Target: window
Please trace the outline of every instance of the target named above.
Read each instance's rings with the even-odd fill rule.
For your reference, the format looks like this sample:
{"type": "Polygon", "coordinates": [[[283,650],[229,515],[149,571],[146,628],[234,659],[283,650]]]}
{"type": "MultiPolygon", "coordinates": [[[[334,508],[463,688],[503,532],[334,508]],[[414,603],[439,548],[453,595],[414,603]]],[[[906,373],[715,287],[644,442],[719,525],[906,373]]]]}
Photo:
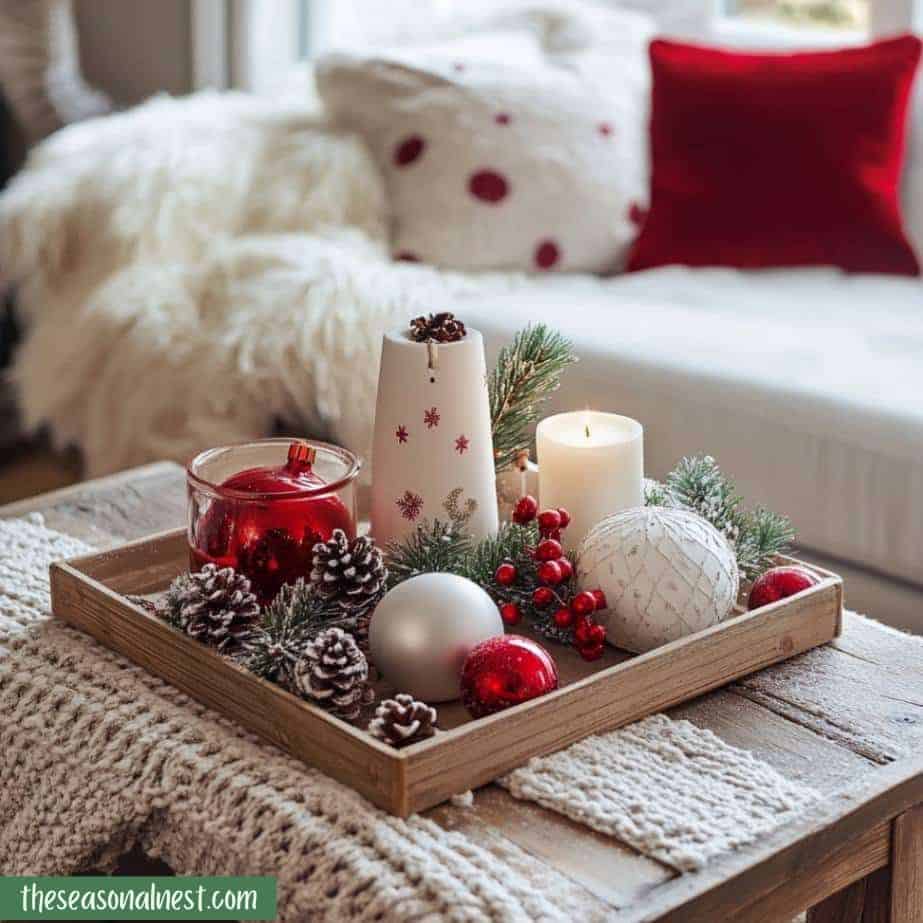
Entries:
{"type": "Polygon", "coordinates": [[[727,14],[756,22],[773,22],[781,25],[867,32],[869,27],[869,0],[729,0],[727,14]]]}

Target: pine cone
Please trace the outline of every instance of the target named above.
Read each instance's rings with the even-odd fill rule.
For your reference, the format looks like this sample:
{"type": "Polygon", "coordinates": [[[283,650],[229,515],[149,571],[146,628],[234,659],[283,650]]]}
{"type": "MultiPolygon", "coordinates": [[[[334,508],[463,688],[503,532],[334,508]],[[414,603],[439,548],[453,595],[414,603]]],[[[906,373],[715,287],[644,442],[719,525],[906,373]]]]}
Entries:
{"type": "Polygon", "coordinates": [[[372,691],[368,684],[368,662],[353,638],[341,628],[335,627],[322,631],[306,646],[304,655],[294,668],[294,681],[296,688],[304,697],[312,700],[344,720],[353,721],[358,717],[363,707],[372,702],[372,691]]]}
{"type": "Polygon", "coordinates": [[[353,611],[358,615],[377,603],[383,594],[388,573],[384,565],[382,552],[369,536],[361,536],[350,542],[342,529],[336,529],[328,542],[315,544],[313,551],[313,567],[310,578],[316,590],[324,599],[336,602],[342,609],[353,611]]]}
{"type": "Polygon", "coordinates": [[[222,653],[233,653],[241,649],[251,636],[260,613],[258,601],[250,589],[250,581],[229,567],[220,569],[209,562],[198,572],[179,576],[171,585],[158,609],[158,614],[190,636],[218,649],[222,653]]]}
{"type": "Polygon", "coordinates": [[[397,748],[431,737],[436,733],[437,711],[433,708],[407,694],[402,693],[381,702],[378,707],[368,729],[372,736],[397,748]]]}
{"type": "Polygon", "coordinates": [[[414,341],[422,343],[427,342],[447,343],[462,340],[466,335],[466,329],[463,322],[455,318],[453,314],[448,311],[415,318],[410,323],[411,336],[414,341]]]}

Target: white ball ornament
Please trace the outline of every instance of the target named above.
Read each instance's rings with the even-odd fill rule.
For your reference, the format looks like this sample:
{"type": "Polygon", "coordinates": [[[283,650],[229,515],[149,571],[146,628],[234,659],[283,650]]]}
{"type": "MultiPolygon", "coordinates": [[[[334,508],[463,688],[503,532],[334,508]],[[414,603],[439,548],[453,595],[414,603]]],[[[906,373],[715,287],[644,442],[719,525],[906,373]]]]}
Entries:
{"type": "Polygon", "coordinates": [[[369,628],[369,647],[372,661],[392,686],[428,703],[454,700],[460,697],[459,679],[462,666],[470,650],[484,640],[504,633],[504,626],[496,604],[482,588],[468,579],[448,573],[426,573],[406,580],[389,591],[375,609],[369,628]]]}
{"type": "Polygon", "coordinates": [[[729,617],[738,596],[739,575],[735,554],[725,537],[703,518],[687,510],[657,507],[643,507],[622,511],[603,520],[589,532],[579,550],[578,583],[583,588],[600,588],[606,596],[608,610],[597,614],[597,620],[607,628],[607,639],[616,646],[639,654],[718,623],[729,617]]]}

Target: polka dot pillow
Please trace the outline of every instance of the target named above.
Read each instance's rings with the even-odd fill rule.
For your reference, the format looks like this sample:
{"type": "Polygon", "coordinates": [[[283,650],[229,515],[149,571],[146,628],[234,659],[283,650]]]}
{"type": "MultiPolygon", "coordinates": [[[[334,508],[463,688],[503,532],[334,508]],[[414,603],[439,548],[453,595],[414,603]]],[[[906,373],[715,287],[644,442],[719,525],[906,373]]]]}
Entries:
{"type": "Polygon", "coordinates": [[[645,186],[643,126],[646,116],[646,81],[638,75],[644,66],[641,42],[631,80],[619,73],[619,63],[600,68],[600,60],[553,62],[536,46],[530,55],[522,43],[536,41],[531,35],[494,43],[494,56],[473,54],[463,47],[403,59],[334,54],[319,61],[316,76],[321,97],[336,124],[363,135],[381,168],[391,198],[394,257],[465,270],[585,271],[603,273],[619,269],[637,229],[631,217],[645,186]]]}

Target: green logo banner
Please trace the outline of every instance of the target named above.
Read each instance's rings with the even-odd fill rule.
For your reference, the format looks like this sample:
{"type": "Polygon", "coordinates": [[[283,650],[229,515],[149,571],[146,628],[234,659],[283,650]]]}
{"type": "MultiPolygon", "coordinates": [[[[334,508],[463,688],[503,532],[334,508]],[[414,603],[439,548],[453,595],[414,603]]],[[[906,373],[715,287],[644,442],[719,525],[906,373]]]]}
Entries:
{"type": "Polygon", "coordinates": [[[99,921],[168,920],[255,920],[268,921],[276,918],[276,879],[269,877],[101,877],[0,877],[0,919],[7,921],[30,920],[99,921]]]}

